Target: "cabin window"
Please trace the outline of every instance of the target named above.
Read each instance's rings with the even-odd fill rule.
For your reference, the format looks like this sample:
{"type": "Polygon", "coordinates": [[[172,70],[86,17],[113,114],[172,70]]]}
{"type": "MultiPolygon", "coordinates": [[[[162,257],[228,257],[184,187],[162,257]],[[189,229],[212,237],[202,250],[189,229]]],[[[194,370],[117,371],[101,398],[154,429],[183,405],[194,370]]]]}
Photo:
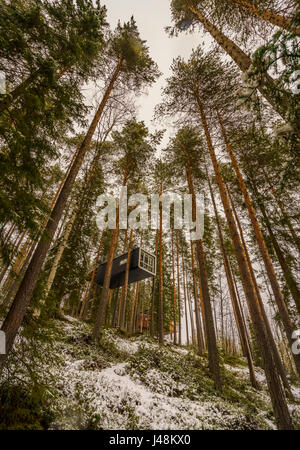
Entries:
{"type": "Polygon", "coordinates": [[[143,269],[155,274],[155,257],[146,252],[142,250],[141,249],[140,256],[140,262],[139,266],[143,269]]]}

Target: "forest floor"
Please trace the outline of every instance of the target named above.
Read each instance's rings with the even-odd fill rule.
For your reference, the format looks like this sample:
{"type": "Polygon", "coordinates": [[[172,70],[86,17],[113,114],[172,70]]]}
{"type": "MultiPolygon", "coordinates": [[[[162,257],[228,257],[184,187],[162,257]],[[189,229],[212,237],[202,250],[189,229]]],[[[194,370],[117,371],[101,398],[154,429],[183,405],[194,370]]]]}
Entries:
{"type": "MultiPolygon", "coordinates": [[[[274,419],[262,369],[256,367],[256,374],[261,386],[260,391],[255,391],[250,385],[247,366],[243,358],[227,357],[221,353],[221,368],[224,387],[222,394],[216,392],[209,372],[207,358],[196,356],[192,349],[168,344],[162,348],[148,336],[141,335],[128,338],[116,330],[106,329],[102,331],[98,345],[90,340],[91,328],[89,324],[66,317],[66,321],[56,321],[57,330],[54,338],[50,345],[41,341],[38,346],[39,352],[43,354],[33,368],[36,378],[41,377],[43,384],[51,386],[52,399],[48,399],[47,428],[54,429],[171,429],[175,430],[212,429],[275,429],[274,419]]],[[[300,388],[293,385],[293,392],[299,402],[288,404],[296,427],[300,428],[300,388]]],[[[24,428],[43,428],[43,421],[37,420],[37,424],[24,425],[24,428]]],[[[9,369],[11,375],[15,372],[9,369]]]]}

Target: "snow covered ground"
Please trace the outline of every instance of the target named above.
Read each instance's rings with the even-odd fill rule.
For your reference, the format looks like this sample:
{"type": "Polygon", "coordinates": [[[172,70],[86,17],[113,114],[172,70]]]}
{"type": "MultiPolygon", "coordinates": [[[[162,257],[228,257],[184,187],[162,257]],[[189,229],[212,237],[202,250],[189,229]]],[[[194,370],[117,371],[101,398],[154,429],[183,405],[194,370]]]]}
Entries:
{"type": "MultiPolygon", "coordinates": [[[[107,354],[117,352],[116,360],[107,360],[105,352],[99,356],[96,346],[89,354],[91,344],[85,345],[81,339],[82,324],[68,323],[65,328],[68,339],[59,350],[63,353],[64,364],[57,375],[59,389],[61,396],[61,414],[51,428],[58,429],[80,429],[85,428],[114,429],[248,429],[275,428],[270,402],[265,387],[258,393],[253,390],[249,384],[247,367],[224,364],[224,369],[229,376],[245,383],[244,393],[233,386],[230,391],[230,395],[239,397],[237,401],[232,401],[209,391],[197,392],[190,396],[191,388],[189,378],[177,380],[174,374],[156,367],[147,366],[147,354],[157,355],[160,350],[157,344],[143,337],[126,339],[107,329],[104,336],[104,344],[114,346],[108,349],[107,354]],[[257,403],[257,407],[248,404],[250,399],[257,403]],[[245,394],[245,405],[239,400],[245,394]],[[146,369],[141,372],[144,362],[146,362],[146,369]],[[70,345],[69,339],[74,340],[70,345]]],[[[164,351],[184,365],[188,356],[188,350],[168,345],[164,351]]],[[[290,405],[292,415],[300,416],[299,405],[290,405]]],[[[265,381],[262,369],[257,369],[258,380],[264,385],[265,381]]]]}

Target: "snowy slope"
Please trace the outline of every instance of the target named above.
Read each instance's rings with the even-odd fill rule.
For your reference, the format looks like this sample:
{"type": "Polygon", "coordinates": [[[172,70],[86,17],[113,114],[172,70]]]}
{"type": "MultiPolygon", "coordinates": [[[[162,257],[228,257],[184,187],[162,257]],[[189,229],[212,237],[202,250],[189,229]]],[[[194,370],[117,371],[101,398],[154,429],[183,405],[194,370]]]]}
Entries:
{"type": "MultiPolygon", "coordinates": [[[[53,429],[83,429],[87,428],[106,429],[267,429],[275,428],[269,398],[266,391],[265,382],[261,369],[256,370],[262,386],[261,391],[257,392],[252,389],[248,381],[247,369],[242,360],[240,366],[223,365],[223,376],[230,385],[221,396],[214,391],[207,369],[207,359],[194,356],[185,349],[168,345],[162,351],[154,341],[144,337],[125,339],[110,330],[105,330],[100,341],[100,349],[88,340],[89,328],[77,321],[64,325],[65,338],[57,344],[56,351],[63,354],[64,363],[57,374],[59,392],[62,412],[53,425],[53,429]]],[[[299,406],[290,405],[293,415],[299,416],[299,406]]]]}

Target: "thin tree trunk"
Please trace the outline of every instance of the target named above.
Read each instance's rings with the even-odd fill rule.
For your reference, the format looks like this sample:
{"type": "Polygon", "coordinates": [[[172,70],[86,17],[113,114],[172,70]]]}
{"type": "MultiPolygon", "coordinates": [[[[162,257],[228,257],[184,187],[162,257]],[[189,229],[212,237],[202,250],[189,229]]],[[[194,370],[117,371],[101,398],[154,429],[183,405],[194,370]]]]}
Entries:
{"type": "MultiPolygon", "coordinates": [[[[198,299],[198,294],[196,278],[195,274],[194,255],[193,244],[190,240],[191,252],[192,269],[193,285],[194,294],[195,308],[196,325],[197,331],[197,337],[198,351],[200,355],[202,355],[204,350],[205,346],[204,338],[201,325],[200,311],[199,306],[199,302],[200,300],[200,306],[202,310],[202,314],[204,330],[204,334],[206,335],[206,326],[204,318],[203,301],[202,296],[201,298],[201,293],[199,292],[199,301],[198,299]]],[[[200,292],[201,290],[201,285],[200,287],[200,292]]]]}
{"type": "MultiPolygon", "coordinates": [[[[13,296],[16,292],[24,276],[26,270],[30,261],[37,244],[33,241],[32,243],[31,241],[31,246],[27,254],[25,253],[23,256],[16,276],[12,281],[9,287],[2,303],[2,307],[5,309],[10,306],[13,296]]],[[[30,245],[30,240],[28,240],[28,241],[30,245]]]]}
{"type": "Polygon", "coordinates": [[[188,319],[187,300],[187,295],[185,281],[185,271],[183,257],[182,259],[183,277],[183,285],[184,299],[185,313],[186,331],[186,336],[187,344],[189,347],[189,334],[188,319]]]}
{"type": "Polygon", "coordinates": [[[178,339],[178,343],[181,347],[182,343],[182,335],[181,316],[181,296],[180,281],[179,262],[179,249],[178,234],[178,230],[176,230],[176,247],[177,267],[177,281],[178,301],[178,326],[179,330],[178,339]]]}
{"type": "Polygon", "coordinates": [[[80,319],[81,318],[85,315],[84,314],[86,308],[86,304],[89,298],[91,290],[92,287],[94,282],[97,270],[99,258],[101,253],[102,248],[104,231],[102,231],[101,234],[99,245],[97,251],[96,257],[93,270],[92,272],[91,279],[89,282],[88,287],[84,296],[80,310],[79,315],[80,319]]]}
{"type": "Polygon", "coordinates": [[[118,326],[118,310],[119,298],[119,294],[120,288],[117,288],[115,292],[115,302],[113,314],[112,319],[112,327],[115,328],[118,326]]]}
{"type": "MultiPolygon", "coordinates": [[[[208,284],[205,255],[203,247],[202,240],[197,239],[196,242],[196,252],[199,265],[201,285],[204,309],[204,318],[206,327],[206,339],[208,351],[209,365],[210,371],[214,379],[215,386],[218,390],[222,390],[222,385],[220,373],[219,361],[213,316],[211,303],[208,284]]],[[[186,164],[187,182],[188,180],[189,192],[192,197],[192,220],[196,222],[196,199],[190,164],[189,154],[187,154],[186,164]]]]}
{"type": "Polygon", "coordinates": [[[1,246],[2,248],[4,244],[5,245],[10,238],[16,227],[15,223],[14,225],[13,223],[9,228],[7,232],[2,240],[1,246]]]}
{"type": "MultiPolygon", "coordinates": [[[[163,296],[163,271],[162,238],[162,202],[160,202],[159,211],[160,211],[159,222],[160,220],[159,231],[159,293],[158,316],[158,330],[159,342],[162,346],[164,343],[164,325],[163,296]]],[[[162,196],[162,192],[163,188],[162,182],[161,180],[160,187],[160,196],[162,196]]]]}
{"type": "MultiPolygon", "coordinates": [[[[232,264],[230,260],[230,258],[228,258],[230,268],[233,282],[234,284],[235,291],[238,302],[239,307],[241,312],[242,319],[244,326],[244,328],[246,332],[248,344],[251,352],[252,359],[254,359],[253,356],[253,350],[251,345],[251,341],[248,330],[247,325],[246,319],[242,303],[240,296],[238,287],[233,271],[232,264]]],[[[248,321],[248,317],[247,315],[247,319],[248,321]]]]}
{"type": "MultiPolygon", "coordinates": [[[[122,286],[121,291],[120,297],[118,297],[117,312],[118,312],[117,319],[117,325],[118,329],[120,327],[121,319],[122,297],[123,299],[124,293],[124,286],[122,286]]],[[[122,251],[124,254],[127,246],[128,233],[128,229],[127,228],[124,232],[124,236],[123,249],[122,251]]]]}
{"type": "MultiPolygon", "coordinates": [[[[14,267],[19,258],[17,253],[20,246],[26,234],[26,230],[25,230],[18,236],[17,241],[16,241],[12,250],[12,253],[10,258],[12,262],[16,254],[17,256],[15,262],[14,262],[10,272],[8,276],[5,281],[4,285],[4,289],[5,289],[5,285],[7,281],[7,280],[11,278],[11,275],[15,273],[14,267]]],[[[10,265],[9,263],[8,266],[4,268],[0,275],[0,283],[1,283],[10,265]]]]}
{"type": "Polygon", "coordinates": [[[220,294],[220,304],[221,322],[221,337],[222,347],[224,347],[224,316],[223,297],[223,293],[221,283],[221,277],[219,278],[220,294]]]}
{"type": "Polygon", "coordinates": [[[127,297],[128,282],[130,266],[130,261],[132,245],[133,233],[133,229],[131,229],[130,232],[128,250],[126,266],[125,277],[124,288],[122,292],[120,303],[121,317],[120,322],[120,326],[121,328],[125,328],[126,307],[127,297]]]}
{"type": "Polygon", "coordinates": [[[177,331],[176,308],[176,296],[175,277],[175,273],[174,254],[174,243],[173,228],[172,230],[171,240],[172,246],[172,285],[173,305],[173,312],[174,332],[174,339],[173,341],[175,346],[177,343],[177,331]]]}
{"type": "Polygon", "coordinates": [[[187,296],[189,308],[190,319],[192,336],[192,341],[194,346],[196,347],[197,345],[197,338],[195,326],[193,312],[192,303],[188,282],[187,273],[186,271],[185,276],[186,284],[187,296]]]}
{"type": "MultiPolygon", "coordinates": [[[[2,287],[3,291],[6,290],[9,283],[14,277],[14,276],[18,274],[23,263],[26,257],[26,254],[29,249],[31,241],[31,237],[28,237],[21,249],[17,255],[15,260],[7,277],[4,282],[2,287]]],[[[5,273],[6,275],[7,268],[5,268],[3,275],[3,277],[1,273],[1,282],[3,278],[4,280],[5,273]]]]}
{"type": "MultiPolygon", "coordinates": [[[[154,337],[154,318],[155,304],[154,306],[155,298],[156,278],[155,276],[153,279],[152,289],[151,304],[151,313],[150,330],[150,334],[153,339],[154,337]]],[[[155,245],[155,252],[156,260],[157,262],[158,250],[158,234],[159,236],[158,230],[156,230],[155,245]]]]}
{"type": "Polygon", "coordinates": [[[136,283],[136,287],[135,291],[132,296],[131,307],[131,311],[129,328],[129,332],[132,333],[134,332],[134,313],[137,301],[138,294],[139,290],[139,286],[140,282],[139,281],[136,283]]]}

